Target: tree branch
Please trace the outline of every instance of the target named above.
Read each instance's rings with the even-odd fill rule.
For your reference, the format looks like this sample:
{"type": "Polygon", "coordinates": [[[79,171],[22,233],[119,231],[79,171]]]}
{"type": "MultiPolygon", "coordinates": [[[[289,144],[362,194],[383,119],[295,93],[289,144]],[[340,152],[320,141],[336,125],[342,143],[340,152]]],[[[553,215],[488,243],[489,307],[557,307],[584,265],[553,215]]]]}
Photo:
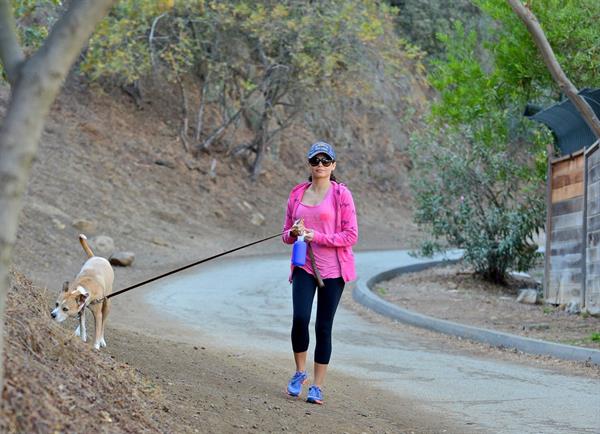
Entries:
{"type": "Polygon", "coordinates": [[[19,70],[22,63],[25,59],[24,54],[17,40],[16,25],[11,5],[9,0],[0,0],[0,58],[5,70],[9,81],[11,85],[15,84],[19,77],[19,70]]]}
{"type": "Polygon", "coordinates": [[[208,138],[198,147],[203,150],[207,150],[212,144],[231,124],[235,122],[242,113],[245,110],[252,107],[254,103],[246,104],[252,95],[257,89],[250,91],[245,100],[240,107],[233,116],[229,117],[226,111],[223,114],[224,119],[222,123],[219,127],[215,128],[208,138]]]}
{"type": "Polygon", "coordinates": [[[216,128],[213,132],[203,143],[199,148],[203,150],[207,150],[212,144],[231,124],[237,120],[243,109],[244,108],[240,108],[232,117],[225,120],[220,126],[216,128]]]}
{"type": "Polygon", "coordinates": [[[600,122],[586,100],[579,95],[577,89],[567,77],[556,58],[552,49],[535,15],[521,3],[521,0],[507,0],[512,9],[525,25],[532,37],[542,56],[543,60],[555,81],[563,93],[566,94],[597,138],[600,139],[600,122]]]}
{"type": "Polygon", "coordinates": [[[208,87],[210,80],[211,72],[210,69],[204,80],[200,93],[200,105],[198,110],[197,117],[195,136],[195,141],[199,142],[203,129],[204,111],[206,104],[206,100],[208,91],[208,87]]]}
{"type": "Polygon", "coordinates": [[[164,12],[164,13],[158,16],[154,19],[152,24],[151,29],[148,40],[150,51],[151,61],[152,69],[153,67],[153,72],[156,73],[156,55],[153,43],[154,35],[156,27],[157,24],[160,19],[166,15],[167,15],[167,12],[164,12]]]}
{"type": "Polygon", "coordinates": [[[189,140],[188,136],[189,122],[188,112],[189,114],[188,105],[188,100],[187,95],[184,84],[178,73],[176,73],[176,80],[180,88],[181,97],[182,101],[182,126],[180,132],[180,136],[182,140],[185,151],[189,153],[189,140]]]}

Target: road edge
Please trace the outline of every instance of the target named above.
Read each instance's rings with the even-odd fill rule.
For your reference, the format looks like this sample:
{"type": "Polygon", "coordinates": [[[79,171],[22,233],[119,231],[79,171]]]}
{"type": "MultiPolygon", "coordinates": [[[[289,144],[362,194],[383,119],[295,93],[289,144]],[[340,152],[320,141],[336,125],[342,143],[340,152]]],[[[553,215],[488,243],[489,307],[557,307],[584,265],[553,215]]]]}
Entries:
{"type": "Polygon", "coordinates": [[[369,276],[363,276],[357,280],[353,290],[353,299],[362,305],[386,317],[408,324],[446,334],[481,342],[498,347],[514,348],[526,353],[551,356],[561,359],[588,362],[600,365],[600,351],[596,350],[529,338],[498,331],[457,323],[432,317],[405,309],[384,300],[375,294],[371,289],[379,282],[391,279],[401,274],[419,271],[442,264],[447,264],[456,261],[450,260],[443,260],[420,263],[399,267],[369,276]]]}

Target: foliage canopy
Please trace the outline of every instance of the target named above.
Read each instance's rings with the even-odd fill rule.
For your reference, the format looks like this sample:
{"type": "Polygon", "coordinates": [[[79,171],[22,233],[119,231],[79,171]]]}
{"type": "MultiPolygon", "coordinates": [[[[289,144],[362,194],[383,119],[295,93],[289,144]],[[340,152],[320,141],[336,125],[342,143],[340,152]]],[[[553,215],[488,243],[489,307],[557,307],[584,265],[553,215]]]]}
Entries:
{"type": "Polygon", "coordinates": [[[254,129],[255,137],[249,147],[260,155],[265,146],[301,112],[307,113],[318,103],[360,98],[361,103],[374,109],[388,110],[382,102],[389,90],[381,83],[394,83],[406,70],[406,59],[418,59],[420,53],[396,35],[394,24],[395,8],[375,0],[329,0],[318,2],[233,0],[229,1],[197,0],[170,2],[157,2],[145,0],[122,0],[102,24],[92,39],[80,69],[93,79],[108,78],[125,83],[134,81],[150,74],[163,75],[170,82],[182,84],[186,77],[194,77],[202,89],[201,108],[206,103],[219,103],[223,112],[223,126],[229,125],[240,116],[246,117],[254,129]]]}

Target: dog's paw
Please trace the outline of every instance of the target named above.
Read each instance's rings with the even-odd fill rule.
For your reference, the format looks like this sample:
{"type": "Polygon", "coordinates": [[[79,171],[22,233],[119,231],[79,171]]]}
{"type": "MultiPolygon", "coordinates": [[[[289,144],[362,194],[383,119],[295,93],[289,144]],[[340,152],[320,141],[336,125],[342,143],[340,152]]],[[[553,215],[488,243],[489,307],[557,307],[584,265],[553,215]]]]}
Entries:
{"type": "Polygon", "coordinates": [[[100,348],[100,343],[99,341],[94,344],[94,349],[99,350],[100,348]]]}
{"type": "Polygon", "coordinates": [[[108,346],[107,345],[103,337],[100,341],[100,346],[104,348],[104,347],[108,346]]]}

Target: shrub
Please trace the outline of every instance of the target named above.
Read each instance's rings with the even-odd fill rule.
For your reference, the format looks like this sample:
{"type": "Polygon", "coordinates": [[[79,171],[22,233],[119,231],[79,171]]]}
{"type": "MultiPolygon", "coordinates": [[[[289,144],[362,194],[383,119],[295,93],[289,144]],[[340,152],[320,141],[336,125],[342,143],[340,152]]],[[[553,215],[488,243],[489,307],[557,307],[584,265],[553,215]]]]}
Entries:
{"type": "Polygon", "coordinates": [[[540,186],[533,174],[535,170],[515,162],[507,149],[493,149],[479,141],[474,140],[466,130],[463,135],[453,134],[445,136],[443,145],[431,136],[414,141],[411,147],[411,155],[414,165],[412,184],[415,201],[415,222],[430,232],[431,238],[422,244],[420,253],[428,256],[449,246],[464,249],[464,260],[487,280],[504,283],[507,270],[525,271],[533,265],[538,255],[536,245],[531,238],[544,223],[545,207],[543,196],[538,190],[540,186]]]}

